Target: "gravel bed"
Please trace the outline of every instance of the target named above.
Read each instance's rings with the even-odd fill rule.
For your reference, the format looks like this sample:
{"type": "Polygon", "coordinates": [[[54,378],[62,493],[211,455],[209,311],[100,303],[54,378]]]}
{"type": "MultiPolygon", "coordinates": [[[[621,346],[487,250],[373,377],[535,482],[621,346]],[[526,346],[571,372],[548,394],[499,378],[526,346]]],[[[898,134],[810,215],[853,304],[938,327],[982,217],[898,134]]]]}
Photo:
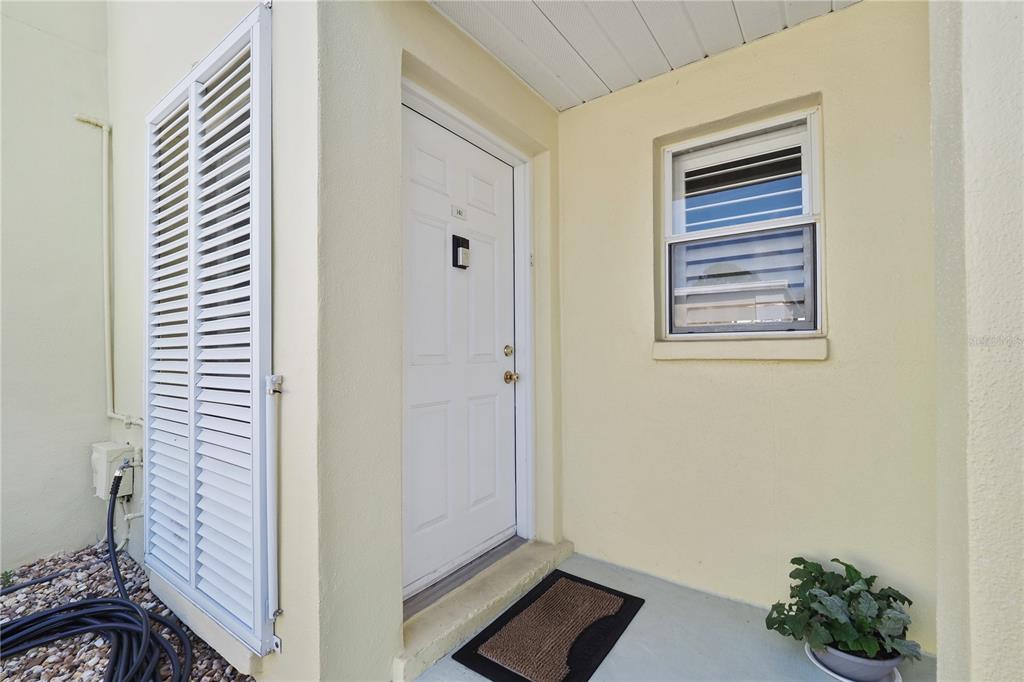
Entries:
{"type": "MultiPolygon", "coordinates": [[[[49,582],[28,587],[0,598],[0,627],[9,621],[36,611],[85,598],[117,595],[107,558],[106,545],[102,542],[81,550],[42,559],[13,571],[12,582],[16,584],[71,568],[74,572],[49,582]]],[[[101,680],[107,664],[109,646],[100,636],[87,634],[70,640],[61,640],[46,648],[38,647],[18,656],[3,659],[0,669],[0,682],[35,681],[62,682],[72,680],[101,680]]],[[[189,630],[193,648],[194,664],[190,679],[199,682],[232,681],[249,681],[254,679],[238,672],[202,640],[189,630]]],[[[119,555],[119,564],[131,598],[143,607],[165,615],[170,611],[148,590],[148,580],[143,570],[125,551],[119,555]]]]}

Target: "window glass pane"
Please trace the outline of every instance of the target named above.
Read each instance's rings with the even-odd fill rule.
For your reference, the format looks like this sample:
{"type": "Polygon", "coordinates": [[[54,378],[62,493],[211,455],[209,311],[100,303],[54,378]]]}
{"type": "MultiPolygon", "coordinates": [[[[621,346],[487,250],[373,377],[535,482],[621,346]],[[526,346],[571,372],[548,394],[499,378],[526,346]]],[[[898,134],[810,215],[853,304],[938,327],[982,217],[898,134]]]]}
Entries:
{"type": "Polygon", "coordinates": [[[815,329],[815,313],[813,225],[803,225],[671,244],[669,253],[670,269],[670,328],[672,333],[735,331],[770,331],[815,329]]]}
{"type": "Polygon", "coordinates": [[[684,169],[686,154],[675,156],[673,164],[673,234],[718,228],[803,214],[802,164],[801,145],[792,145],[782,149],[750,155],[730,161],[688,170],[684,169]]]}

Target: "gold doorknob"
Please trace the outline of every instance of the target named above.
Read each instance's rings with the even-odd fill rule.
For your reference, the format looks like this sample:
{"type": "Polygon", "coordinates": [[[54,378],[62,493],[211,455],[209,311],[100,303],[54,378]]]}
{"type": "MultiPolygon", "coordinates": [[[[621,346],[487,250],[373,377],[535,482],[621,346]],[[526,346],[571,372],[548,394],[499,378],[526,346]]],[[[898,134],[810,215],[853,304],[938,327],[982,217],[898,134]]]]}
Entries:
{"type": "Polygon", "coordinates": [[[506,371],[504,374],[504,382],[507,384],[516,383],[519,379],[519,373],[511,371],[506,371]]]}

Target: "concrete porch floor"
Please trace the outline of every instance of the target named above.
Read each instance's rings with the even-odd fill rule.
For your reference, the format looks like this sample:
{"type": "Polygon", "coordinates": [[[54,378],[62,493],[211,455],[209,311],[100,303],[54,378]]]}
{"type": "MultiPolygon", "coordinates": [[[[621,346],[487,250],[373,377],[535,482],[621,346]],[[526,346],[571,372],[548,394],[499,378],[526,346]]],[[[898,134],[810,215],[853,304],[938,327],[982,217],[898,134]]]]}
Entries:
{"type": "MultiPolygon", "coordinates": [[[[764,681],[775,680],[818,682],[830,679],[808,662],[801,644],[769,631],[764,626],[765,612],[753,606],[700,592],[634,571],[583,556],[574,555],[558,566],[563,570],[645,599],[646,603],[598,670],[593,679],[629,681],[677,680],[764,681]]],[[[450,653],[417,678],[420,682],[475,681],[485,679],[451,659],[450,653]]],[[[901,673],[906,682],[936,680],[935,658],[926,657],[922,661],[902,664],[901,673]]]]}

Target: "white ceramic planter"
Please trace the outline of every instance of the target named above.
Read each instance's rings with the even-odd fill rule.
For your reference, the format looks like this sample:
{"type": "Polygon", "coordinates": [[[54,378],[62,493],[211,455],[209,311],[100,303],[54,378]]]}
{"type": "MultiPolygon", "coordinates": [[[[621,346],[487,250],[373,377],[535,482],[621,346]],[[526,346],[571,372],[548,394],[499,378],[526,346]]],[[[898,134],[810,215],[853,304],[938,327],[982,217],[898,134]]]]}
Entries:
{"type": "Polygon", "coordinates": [[[852,655],[826,645],[825,651],[813,650],[813,656],[826,668],[842,678],[856,682],[888,682],[894,679],[894,671],[903,660],[902,656],[893,659],[877,660],[864,658],[852,655]]]}

